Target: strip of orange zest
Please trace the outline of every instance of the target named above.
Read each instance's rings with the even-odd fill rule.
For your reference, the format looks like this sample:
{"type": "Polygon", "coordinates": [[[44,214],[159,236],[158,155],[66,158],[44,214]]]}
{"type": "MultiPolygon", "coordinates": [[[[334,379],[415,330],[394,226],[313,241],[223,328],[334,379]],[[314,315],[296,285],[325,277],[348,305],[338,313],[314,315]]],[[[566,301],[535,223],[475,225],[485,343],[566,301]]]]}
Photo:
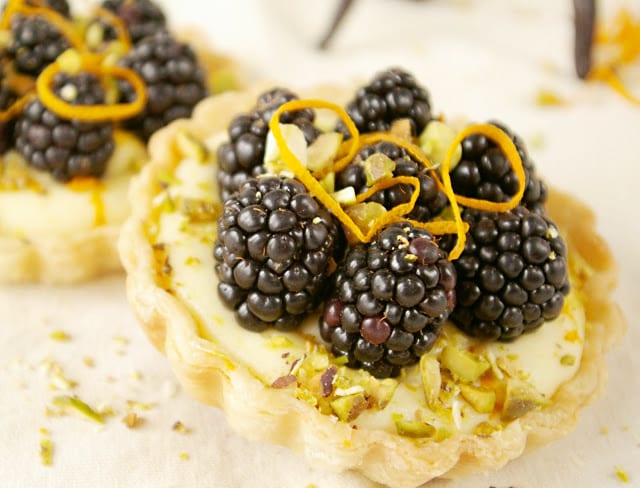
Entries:
{"type": "Polygon", "coordinates": [[[640,99],[630,92],[616,73],[612,66],[603,66],[593,69],[588,75],[588,79],[591,80],[604,82],[620,95],[633,104],[640,105],[640,99]]]}
{"type": "Polygon", "coordinates": [[[127,51],[131,49],[131,40],[126,26],[123,20],[113,12],[104,8],[100,7],[95,10],[95,15],[97,18],[105,20],[109,25],[113,27],[116,32],[118,40],[122,42],[127,51]]]}
{"type": "Polygon", "coordinates": [[[99,227],[106,224],[106,219],[104,202],[102,196],[103,185],[101,181],[95,178],[87,177],[76,177],[67,183],[66,185],[69,190],[76,192],[90,192],[91,196],[91,202],[94,208],[94,226],[99,227]]]}
{"type": "Polygon", "coordinates": [[[10,0],[6,7],[0,23],[0,29],[5,30],[9,29],[12,16],[15,14],[22,14],[28,16],[34,16],[39,15],[45,18],[55,27],[59,30],[75,49],[81,51],[85,49],[83,41],[74,29],[70,21],[53,9],[44,7],[34,7],[24,4],[24,0],[10,0]]]}
{"type": "MultiPolygon", "coordinates": [[[[515,173],[518,181],[518,191],[506,202],[495,202],[456,195],[455,197],[458,203],[467,207],[492,212],[506,212],[518,206],[524,194],[526,183],[526,178],[521,158],[515,145],[509,136],[503,131],[494,125],[488,124],[475,124],[467,127],[460,132],[456,137],[450,149],[450,153],[455,150],[455,146],[461,143],[464,138],[470,135],[481,133],[495,142],[508,160],[512,169],[515,173]]],[[[441,172],[444,184],[447,185],[446,179],[450,181],[449,170],[451,160],[448,156],[442,166],[441,172]]]]}
{"type": "Polygon", "coordinates": [[[11,119],[20,113],[26,104],[31,98],[33,95],[33,93],[27,93],[18,99],[3,111],[0,111],[0,122],[5,122],[11,119]]]}
{"type": "Polygon", "coordinates": [[[51,89],[51,85],[55,75],[63,69],[58,62],[51,63],[39,76],[36,84],[37,94],[44,105],[59,116],[69,119],[75,118],[85,121],[101,121],[125,119],[134,116],[144,109],[147,101],[146,84],[134,70],[118,66],[107,66],[97,63],[101,58],[94,55],[83,55],[81,59],[81,70],[99,76],[111,76],[128,81],[136,93],[136,99],[131,103],[108,105],[72,105],[57,97],[51,89]]]}

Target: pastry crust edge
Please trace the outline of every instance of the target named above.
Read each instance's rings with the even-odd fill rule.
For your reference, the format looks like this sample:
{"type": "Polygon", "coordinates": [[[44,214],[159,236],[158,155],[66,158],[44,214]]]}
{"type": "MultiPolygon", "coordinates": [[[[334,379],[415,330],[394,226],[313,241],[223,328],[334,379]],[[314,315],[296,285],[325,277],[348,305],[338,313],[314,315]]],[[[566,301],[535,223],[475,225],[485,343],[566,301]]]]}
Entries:
{"type": "MultiPolygon", "coordinates": [[[[552,189],[548,204],[549,213],[566,235],[570,252],[579,252],[593,267],[593,273],[582,287],[587,322],[583,356],[576,376],[559,387],[548,408],[531,412],[488,437],[459,433],[439,442],[420,442],[386,432],[351,428],[349,424],[334,421],[284,390],[273,389],[252,375],[246,367],[232,363],[212,343],[199,337],[197,325],[184,304],[156,283],[155,260],[145,228],[151,201],[158,190],[154,183],[159,173],[173,169],[178,162],[170,159],[174,136],[182,129],[202,138],[225,129],[231,116],[252,105],[260,86],[242,92],[231,92],[206,99],[197,107],[191,119],[178,121],[158,132],[150,147],[151,161],[134,181],[131,190],[133,213],[124,226],[120,241],[121,258],[127,273],[127,294],[136,316],[152,343],[167,356],[179,380],[187,392],[199,401],[221,408],[233,429],[248,438],[283,445],[304,456],[312,463],[327,466],[335,470],[354,470],[371,479],[394,488],[416,487],[436,477],[456,477],[471,471],[497,469],[522,454],[525,449],[544,444],[568,434],[576,426],[579,410],[603,391],[607,376],[605,355],[624,335],[626,323],[619,307],[610,299],[617,280],[617,266],[605,242],[595,229],[595,216],[588,207],[569,195],[552,189]]],[[[320,87],[309,92],[314,96],[343,102],[348,91],[343,87],[320,87]]]]}

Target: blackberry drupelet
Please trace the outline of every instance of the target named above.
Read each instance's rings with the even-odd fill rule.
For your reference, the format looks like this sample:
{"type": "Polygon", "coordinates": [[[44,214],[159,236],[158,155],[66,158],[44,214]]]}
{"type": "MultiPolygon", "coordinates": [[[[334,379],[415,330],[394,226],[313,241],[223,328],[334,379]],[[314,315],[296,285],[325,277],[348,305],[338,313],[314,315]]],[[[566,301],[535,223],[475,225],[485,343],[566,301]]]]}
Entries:
{"type": "MultiPolygon", "coordinates": [[[[148,101],[142,112],[126,122],[125,127],[135,132],[146,141],[158,130],[176,119],[190,117],[195,105],[207,95],[207,91],[204,72],[198,61],[194,52],[189,45],[177,41],[167,32],[160,32],[145,38],[132,48],[120,62],[121,65],[133,69],[142,77],[147,86],[148,101]]],[[[119,85],[122,101],[131,102],[137,96],[129,83],[120,80],[119,85]]]]}
{"type": "MultiPolygon", "coordinates": [[[[448,202],[446,195],[441,191],[427,169],[421,164],[413,160],[404,149],[390,142],[384,141],[374,145],[366,146],[356,155],[353,162],[342,171],[336,175],[336,190],[352,186],[357,194],[367,191],[365,171],[362,163],[373,154],[382,153],[394,161],[396,166],[392,176],[413,176],[418,177],[420,184],[420,193],[413,210],[407,216],[412,219],[427,222],[436,216],[447,206],[448,202]]],[[[413,190],[411,185],[399,184],[374,194],[367,200],[379,203],[389,210],[398,205],[409,201],[413,190]]]]}
{"type": "Polygon", "coordinates": [[[214,250],[217,274],[219,278],[218,293],[224,304],[234,310],[239,324],[252,331],[260,331],[270,326],[280,330],[291,330],[297,327],[308,312],[317,307],[324,297],[329,275],[334,269],[334,259],[341,247],[341,231],[331,215],[310,195],[304,185],[295,179],[274,177],[262,177],[246,180],[237,192],[225,201],[223,212],[218,221],[218,236],[214,250]]]}
{"type": "MultiPolygon", "coordinates": [[[[217,180],[223,202],[233,193],[248,179],[264,173],[263,163],[266,139],[269,129],[268,125],[275,111],[286,102],[299,98],[295,94],[285,88],[274,88],[259,95],[255,106],[249,112],[237,115],[231,122],[228,128],[229,142],[220,146],[217,153],[218,163],[217,180]]],[[[310,108],[305,110],[283,113],[280,119],[282,123],[292,123],[301,128],[308,144],[314,141],[320,133],[313,125],[314,113],[310,108]]]]}
{"type": "MultiPolygon", "coordinates": [[[[376,75],[370,83],[357,91],[355,98],[347,106],[347,111],[360,132],[388,131],[393,121],[405,118],[411,120],[414,135],[419,135],[427,124],[432,119],[429,95],[426,89],[419,85],[411,74],[399,68],[392,68],[376,75]]],[[[340,126],[341,130],[345,131],[344,127],[340,126]]]]}
{"type": "Polygon", "coordinates": [[[458,327],[470,335],[490,340],[512,340],[524,333],[535,330],[546,321],[556,318],[562,310],[565,295],[569,292],[566,246],[554,223],[547,218],[532,212],[521,206],[507,212],[499,214],[467,209],[463,213],[463,219],[470,224],[464,251],[454,262],[459,280],[456,287],[457,305],[450,318],[458,327]]]}
{"type": "Polygon", "coordinates": [[[11,17],[11,40],[7,48],[8,58],[15,60],[16,71],[31,76],[37,76],[63,52],[72,46],[63,34],[44,17],[39,15],[31,16],[16,14],[11,17]]]}
{"type": "MultiPolygon", "coordinates": [[[[21,116],[15,125],[16,150],[35,168],[50,172],[55,179],[62,181],[67,181],[75,177],[100,177],[104,172],[108,161],[115,148],[113,136],[113,124],[109,122],[100,123],[62,118],[45,107],[39,99],[35,98],[26,105],[21,116]]],[[[74,105],[96,105],[104,103],[104,92],[98,79],[86,72],[73,76],[59,72],[54,78],[52,88],[58,97],[74,105]]]]}
{"type": "MultiPolygon", "coordinates": [[[[127,27],[132,43],[136,44],[145,37],[153,35],[167,28],[165,15],[160,7],[150,0],[103,0],[102,7],[114,13],[122,19],[127,27]]],[[[115,34],[111,28],[105,30],[105,39],[115,39],[115,34]]]]}
{"type": "Polygon", "coordinates": [[[430,350],[438,336],[441,327],[455,306],[456,273],[453,265],[428,232],[405,223],[395,223],[386,228],[369,245],[359,244],[352,248],[335,274],[333,294],[326,304],[320,322],[320,333],[323,339],[332,344],[332,352],[339,357],[346,356],[348,366],[365,369],[378,378],[397,376],[402,367],[416,363],[420,356],[430,350]]]}
{"type": "MultiPolygon", "coordinates": [[[[505,202],[516,193],[518,188],[518,183],[516,175],[509,165],[509,161],[495,144],[483,135],[472,135],[464,139],[462,143],[462,159],[451,173],[452,184],[456,193],[464,196],[489,200],[496,202],[505,202]]],[[[547,198],[547,188],[544,182],[537,176],[534,163],[529,157],[522,139],[513,133],[505,126],[496,122],[488,122],[501,129],[511,137],[521,157],[526,177],[526,184],[525,191],[521,204],[536,213],[544,214],[544,204],[547,198]]]]}

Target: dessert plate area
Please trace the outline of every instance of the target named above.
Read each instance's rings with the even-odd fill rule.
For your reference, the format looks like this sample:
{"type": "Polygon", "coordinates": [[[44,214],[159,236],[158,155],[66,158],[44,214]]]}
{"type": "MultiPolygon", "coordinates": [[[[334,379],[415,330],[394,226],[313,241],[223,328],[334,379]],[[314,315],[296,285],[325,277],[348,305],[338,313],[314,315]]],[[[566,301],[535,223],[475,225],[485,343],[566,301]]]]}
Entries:
{"type": "MultiPolygon", "coordinates": [[[[523,137],[540,174],[557,188],[586,201],[598,218],[598,231],[604,236],[621,267],[616,298],[629,325],[625,338],[607,355],[609,381],[600,397],[581,411],[576,430],[564,439],[531,451],[496,472],[478,473],[454,480],[434,480],[428,488],[589,487],[640,486],[640,389],[637,382],[640,375],[640,292],[640,222],[638,141],[640,110],[604,85],[580,82],[573,72],[573,29],[571,1],[483,0],[357,0],[327,51],[315,50],[338,1],[245,0],[234,2],[190,0],[159,1],[176,27],[194,26],[207,34],[214,48],[238,60],[249,82],[267,79],[295,90],[322,83],[357,84],[393,64],[407,68],[430,91],[433,108],[450,119],[463,116],[474,121],[501,120],[523,137]],[[552,106],[536,103],[541,92],[553,94],[564,103],[552,106]]],[[[378,486],[355,474],[329,472],[280,447],[249,441],[234,433],[220,410],[197,403],[181,389],[165,357],[153,347],[137,324],[126,300],[124,274],[117,274],[75,287],[0,286],[0,485],[10,487],[117,486],[251,488],[258,486],[286,488],[372,488],[378,486]],[[74,395],[100,414],[103,424],[61,404],[74,395]],[[52,447],[49,467],[40,452],[52,447]]],[[[633,0],[601,1],[601,14],[610,18],[622,4],[640,11],[633,0]]],[[[636,94],[640,94],[640,71],[627,73],[636,94]]]]}

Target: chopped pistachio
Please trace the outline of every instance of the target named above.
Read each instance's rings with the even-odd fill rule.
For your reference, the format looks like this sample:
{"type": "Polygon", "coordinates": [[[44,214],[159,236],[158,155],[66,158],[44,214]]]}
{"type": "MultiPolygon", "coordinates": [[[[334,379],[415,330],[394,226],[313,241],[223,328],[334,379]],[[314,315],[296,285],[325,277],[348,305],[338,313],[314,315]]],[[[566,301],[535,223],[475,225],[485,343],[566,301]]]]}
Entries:
{"type": "Polygon", "coordinates": [[[131,411],[135,410],[142,411],[146,411],[151,409],[155,407],[155,403],[144,403],[136,401],[131,400],[127,400],[126,402],[127,410],[131,411]]]}
{"type": "Polygon", "coordinates": [[[366,178],[366,185],[371,186],[381,180],[393,177],[393,172],[396,166],[396,163],[386,155],[381,153],[374,153],[365,160],[363,164],[363,167],[366,178]]]}
{"type": "Polygon", "coordinates": [[[568,354],[564,354],[560,359],[560,363],[565,366],[573,366],[575,363],[576,359],[574,355],[568,354]]]}
{"type": "Polygon", "coordinates": [[[429,355],[423,355],[420,360],[420,371],[422,378],[422,383],[424,388],[425,398],[429,406],[434,406],[439,397],[442,382],[439,362],[436,357],[429,355]]]}
{"type": "Polygon", "coordinates": [[[283,335],[278,334],[270,337],[267,341],[266,346],[273,349],[285,348],[289,348],[295,345],[292,340],[287,337],[283,335]]]}
{"type": "Polygon", "coordinates": [[[87,367],[92,368],[95,366],[95,362],[94,362],[93,358],[89,357],[90,356],[86,356],[84,357],[83,358],[83,362],[87,367]]]}
{"type": "Polygon", "coordinates": [[[345,209],[346,212],[361,230],[366,233],[374,224],[378,220],[386,213],[385,207],[379,203],[375,202],[366,202],[362,203],[357,203],[345,209]]]}
{"type": "Polygon", "coordinates": [[[479,413],[489,413],[493,411],[496,401],[496,395],[494,391],[485,388],[472,386],[465,384],[459,384],[460,388],[461,394],[466,401],[471,405],[473,409],[479,413]]]}
{"type": "Polygon", "coordinates": [[[428,438],[433,437],[436,433],[436,428],[432,425],[426,422],[404,419],[401,415],[393,415],[393,420],[398,434],[402,436],[416,438],[428,438]]]}
{"type": "Polygon", "coordinates": [[[208,158],[208,152],[206,146],[192,134],[185,130],[180,130],[176,136],[176,144],[179,150],[184,157],[192,158],[201,163],[205,162],[208,158]]]}
{"type": "Polygon", "coordinates": [[[172,425],[172,430],[178,433],[183,434],[187,434],[191,432],[189,428],[187,428],[181,421],[177,421],[172,425]]]}
{"type": "Polygon", "coordinates": [[[331,193],[331,197],[342,206],[348,206],[356,204],[356,195],[355,190],[353,186],[349,186],[339,190],[335,192],[331,193]]]}
{"type": "Polygon", "coordinates": [[[332,401],[330,403],[331,408],[341,421],[346,422],[350,422],[356,419],[362,411],[364,411],[368,407],[368,402],[364,393],[361,392],[350,395],[339,397],[332,401]]]}
{"type": "Polygon", "coordinates": [[[65,376],[59,371],[53,371],[50,375],[50,381],[49,387],[53,390],[68,390],[72,389],[76,387],[78,383],[75,381],[70,379],[65,376]]]}
{"type": "Polygon", "coordinates": [[[320,181],[320,184],[322,187],[326,192],[332,194],[335,190],[335,173],[333,172],[329,172],[328,174],[323,177],[320,181]]]}
{"type": "Polygon", "coordinates": [[[321,133],[316,140],[308,147],[307,160],[307,168],[312,172],[321,171],[331,166],[337,154],[343,139],[343,134],[336,132],[321,133]]]}
{"type": "Polygon", "coordinates": [[[128,345],[129,341],[128,339],[122,336],[113,336],[113,340],[124,346],[128,345]]]}
{"type": "Polygon", "coordinates": [[[52,331],[49,336],[50,338],[54,340],[63,342],[68,341],[72,338],[69,334],[62,330],[55,330],[57,331],[52,331]]]}
{"type": "Polygon", "coordinates": [[[615,467],[615,473],[617,477],[620,481],[624,483],[629,483],[630,479],[628,475],[624,469],[621,466],[617,465],[615,467]]]}
{"type": "Polygon", "coordinates": [[[182,213],[186,215],[190,222],[194,223],[213,222],[216,220],[220,212],[220,205],[210,200],[191,198],[182,198],[180,202],[180,206],[179,208],[182,213]]]}
{"type": "MultiPolygon", "coordinates": [[[[425,128],[419,138],[419,143],[421,148],[434,165],[441,165],[444,161],[451,146],[457,135],[455,131],[449,126],[442,122],[433,120],[425,128]]],[[[462,156],[462,148],[459,143],[454,150],[453,157],[450,163],[450,171],[456,167],[462,156]]]]}
{"type": "Polygon", "coordinates": [[[40,453],[41,463],[45,466],[51,466],[53,459],[53,450],[54,448],[53,443],[49,438],[44,438],[40,440],[40,453]]]}
{"type": "MultiPolygon", "coordinates": [[[[302,131],[296,124],[280,124],[282,135],[289,149],[300,162],[306,167],[308,154],[306,140],[302,131]]],[[[264,165],[268,173],[278,175],[284,170],[289,170],[280,160],[280,150],[271,132],[269,132],[267,138],[265,146],[264,165]]]]}
{"type": "Polygon", "coordinates": [[[443,350],[440,358],[442,365],[446,368],[456,377],[465,382],[472,382],[476,380],[486,371],[490,368],[490,364],[483,359],[467,351],[458,349],[448,344],[443,350]]]}
{"type": "Polygon", "coordinates": [[[53,398],[53,404],[59,408],[68,409],[72,409],[88,418],[98,423],[104,423],[104,420],[102,416],[87,404],[75,396],[68,396],[61,396],[53,398]]]}
{"type": "Polygon", "coordinates": [[[517,380],[512,378],[507,381],[501,419],[508,422],[516,419],[535,409],[543,406],[547,403],[544,398],[534,387],[525,382],[517,380]]]}
{"type": "Polygon", "coordinates": [[[333,365],[323,372],[320,378],[320,381],[322,389],[322,396],[326,398],[330,396],[333,390],[334,382],[336,376],[337,370],[337,366],[333,365]]]}
{"type": "Polygon", "coordinates": [[[179,456],[181,460],[189,460],[190,458],[189,454],[185,452],[181,452],[179,456]]]}
{"type": "Polygon", "coordinates": [[[277,378],[272,382],[271,387],[277,389],[287,388],[288,387],[295,384],[297,382],[297,378],[294,374],[289,374],[277,378]]]}
{"type": "Polygon", "coordinates": [[[132,412],[127,414],[122,418],[122,422],[130,429],[134,429],[140,426],[144,421],[144,419],[138,416],[135,412],[132,412]]]}
{"type": "Polygon", "coordinates": [[[473,434],[482,437],[489,437],[494,433],[502,430],[501,426],[490,422],[484,421],[478,424],[474,427],[473,434]]]}
{"type": "Polygon", "coordinates": [[[567,104],[566,100],[557,94],[549,90],[545,89],[542,89],[537,92],[535,102],[537,106],[544,107],[561,106],[567,104]]]}

